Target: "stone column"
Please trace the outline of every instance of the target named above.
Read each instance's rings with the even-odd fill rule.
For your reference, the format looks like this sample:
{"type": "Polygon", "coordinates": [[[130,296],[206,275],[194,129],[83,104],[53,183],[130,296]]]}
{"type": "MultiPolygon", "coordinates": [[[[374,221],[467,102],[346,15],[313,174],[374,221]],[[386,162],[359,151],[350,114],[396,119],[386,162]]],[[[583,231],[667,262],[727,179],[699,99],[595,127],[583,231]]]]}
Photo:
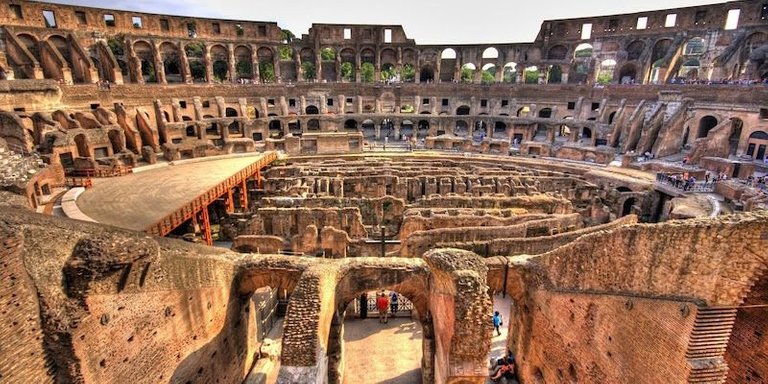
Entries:
{"type": "Polygon", "coordinates": [[[228,75],[229,73],[228,80],[231,82],[235,82],[239,77],[237,73],[235,60],[234,49],[234,45],[231,43],[227,44],[228,56],[228,75]]]}
{"type": "Polygon", "coordinates": [[[185,45],[183,42],[179,42],[180,62],[182,77],[183,82],[187,84],[192,84],[194,81],[193,77],[192,77],[189,59],[186,52],[185,45]]]}
{"type": "Polygon", "coordinates": [[[324,80],[323,68],[323,64],[319,50],[316,49],[315,66],[316,73],[315,80],[320,81],[324,80]]]}
{"type": "Polygon", "coordinates": [[[253,45],[250,46],[251,52],[252,74],[252,80],[255,84],[260,82],[260,73],[258,55],[257,51],[257,47],[253,45]]]}
{"type": "Polygon", "coordinates": [[[165,74],[164,63],[160,53],[159,44],[152,40],[153,58],[155,69],[156,79],[158,84],[167,84],[167,80],[165,74]]]}
{"type": "Polygon", "coordinates": [[[205,49],[204,58],[206,73],[207,82],[212,84],[214,75],[213,74],[212,60],[210,50],[210,46],[206,46],[205,49]]]}
{"type": "Polygon", "coordinates": [[[362,61],[359,50],[356,51],[355,64],[355,80],[357,83],[361,82],[361,69],[362,61]]]}
{"type": "Polygon", "coordinates": [[[276,49],[272,51],[274,52],[273,56],[273,64],[275,77],[275,81],[279,83],[281,83],[282,82],[280,70],[279,50],[276,49]]]}
{"type": "Polygon", "coordinates": [[[294,52],[294,64],[296,68],[297,78],[297,82],[302,82],[304,81],[304,77],[301,58],[299,53],[294,52]]]}

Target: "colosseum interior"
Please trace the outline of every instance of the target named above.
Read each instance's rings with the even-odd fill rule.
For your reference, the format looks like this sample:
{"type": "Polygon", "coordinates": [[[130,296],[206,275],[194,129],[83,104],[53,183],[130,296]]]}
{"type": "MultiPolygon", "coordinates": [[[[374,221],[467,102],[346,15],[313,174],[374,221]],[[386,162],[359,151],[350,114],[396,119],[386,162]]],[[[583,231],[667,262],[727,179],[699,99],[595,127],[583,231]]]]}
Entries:
{"type": "Polygon", "coordinates": [[[362,361],[372,361],[382,344],[400,344],[404,332],[412,346],[385,358],[396,377],[385,383],[487,383],[491,362],[511,350],[519,383],[768,383],[768,156],[768,2],[753,0],[617,15],[544,21],[531,43],[418,45],[399,25],[315,24],[298,38],[273,22],[207,19],[17,0],[0,1],[0,383],[365,383],[380,380],[353,370],[362,361]],[[400,294],[392,319],[419,331],[393,330],[377,322],[376,294],[383,291],[400,294]],[[359,349],[361,323],[380,338],[359,349]],[[408,373],[392,368],[411,351],[416,357],[408,373]],[[490,320],[495,310],[505,319],[497,336],[490,320]]]}

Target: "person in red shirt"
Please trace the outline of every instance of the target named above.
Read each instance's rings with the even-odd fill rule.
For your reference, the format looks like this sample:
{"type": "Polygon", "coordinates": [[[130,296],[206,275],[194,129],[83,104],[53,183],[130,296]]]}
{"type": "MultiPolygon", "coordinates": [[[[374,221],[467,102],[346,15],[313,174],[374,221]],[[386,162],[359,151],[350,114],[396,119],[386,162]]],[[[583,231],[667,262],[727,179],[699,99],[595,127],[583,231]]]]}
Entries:
{"type": "Polygon", "coordinates": [[[376,305],[379,315],[379,322],[388,323],[388,316],[389,300],[386,294],[382,291],[378,296],[376,301],[376,305]]]}

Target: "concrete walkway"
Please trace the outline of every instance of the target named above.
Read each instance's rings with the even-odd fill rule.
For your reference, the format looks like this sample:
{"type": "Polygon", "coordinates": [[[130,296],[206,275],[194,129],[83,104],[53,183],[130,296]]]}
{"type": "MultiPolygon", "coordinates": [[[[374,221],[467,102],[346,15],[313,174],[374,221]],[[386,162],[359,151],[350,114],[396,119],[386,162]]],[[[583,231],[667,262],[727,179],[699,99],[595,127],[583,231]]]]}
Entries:
{"type": "Polygon", "coordinates": [[[344,322],[344,349],[345,363],[344,384],[352,384],[382,383],[389,384],[421,384],[422,326],[418,321],[407,318],[392,319],[386,324],[379,323],[378,319],[348,320],[344,322]]]}

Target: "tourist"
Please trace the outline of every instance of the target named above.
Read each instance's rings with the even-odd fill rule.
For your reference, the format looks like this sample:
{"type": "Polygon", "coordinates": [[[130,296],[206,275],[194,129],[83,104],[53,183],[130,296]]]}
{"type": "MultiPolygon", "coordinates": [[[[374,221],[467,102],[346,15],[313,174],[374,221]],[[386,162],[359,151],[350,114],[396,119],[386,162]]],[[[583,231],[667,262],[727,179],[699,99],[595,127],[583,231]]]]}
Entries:
{"type": "Polygon", "coordinates": [[[390,310],[392,317],[395,317],[398,311],[398,295],[396,292],[392,291],[390,294],[390,310]]]}
{"type": "Polygon", "coordinates": [[[503,324],[502,318],[499,312],[495,311],[492,319],[493,325],[497,333],[497,335],[501,335],[500,330],[500,326],[504,325],[503,324]]]}
{"type": "Polygon", "coordinates": [[[377,297],[376,306],[378,311],[379,317],[379,322],[388,323],[388,316],[389,300],[383,290],[377,297]]]}
{"type": "Polygon", "coordinates": [[[512,356],[510,351],[510,354],[502,361],[497,366],[495,370],[491,373],[490,378],[493,383],[513,384],[517,384],[518,382],[516,378],[516,369],[514,357],[512,356]]]}

